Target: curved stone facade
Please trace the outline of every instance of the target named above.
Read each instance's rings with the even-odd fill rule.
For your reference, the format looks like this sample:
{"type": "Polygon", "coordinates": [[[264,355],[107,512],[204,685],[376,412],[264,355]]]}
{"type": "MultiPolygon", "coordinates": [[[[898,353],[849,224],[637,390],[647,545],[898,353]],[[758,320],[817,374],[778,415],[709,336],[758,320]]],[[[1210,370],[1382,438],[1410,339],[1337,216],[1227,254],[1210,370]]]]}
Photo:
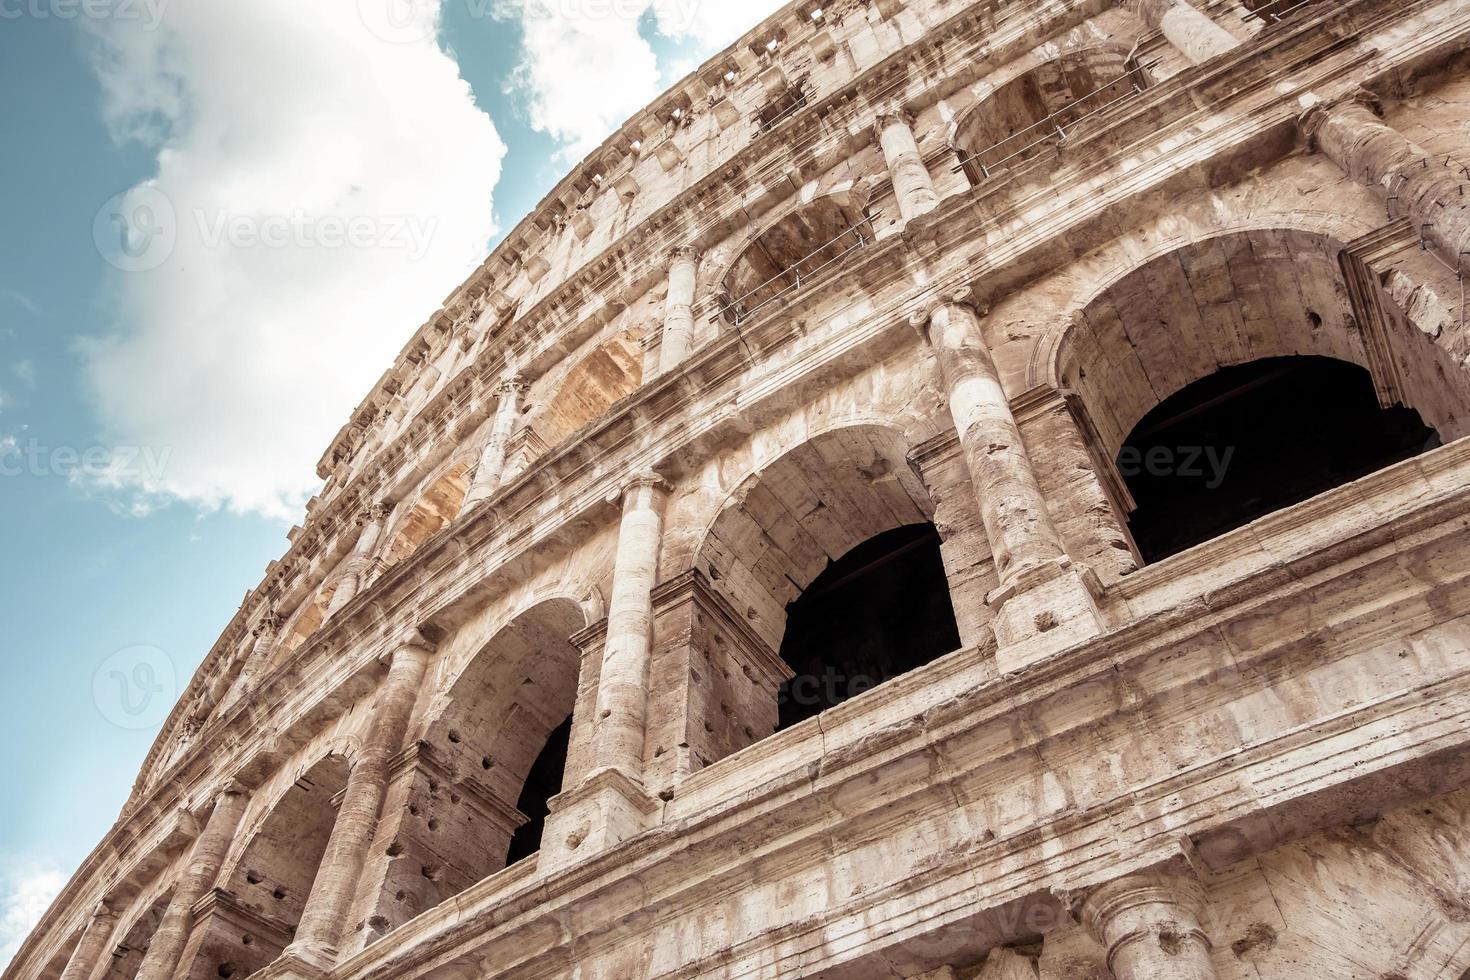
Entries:
{"type": "MultiPolygon", "coordinates": [[[[1470,347],[1461,270],[1470,262],[1470,9],[1460,0],[804,0],[783,10],[628,123],[559,185],[410,342],[321,459],[324,490],[199,670],[152,751],[123,814],[18,953],[5,977],[45,980],[554,977],[1459,978],[1470,974],[1470,347]],[[1373,412],[1408,414],[1433,437],[1330,479],[1286,472],[1314,435],[1235,503],[1200,495],[1200,531],[1184,545],[1143,539],[1144,489],[1126,463],[1146,435],[1308,385],[1303,364],[1357,369],[1373,412]],[[804,677],[786,650],[789,618],[871,541],[931,523],[959,645],[794,724],[779,709],[804,677]],[[1208,387],[1250,365],[1282,366],[1228,390],[1208,387]],[[1264,506],[1272,480],[1310,489],[1264,506]]],[[[1325,427],[1349,409],[1316,399],[1325,427]]],[[[1139,453],[1149,468],[1197,463],[1139,453]]]]}

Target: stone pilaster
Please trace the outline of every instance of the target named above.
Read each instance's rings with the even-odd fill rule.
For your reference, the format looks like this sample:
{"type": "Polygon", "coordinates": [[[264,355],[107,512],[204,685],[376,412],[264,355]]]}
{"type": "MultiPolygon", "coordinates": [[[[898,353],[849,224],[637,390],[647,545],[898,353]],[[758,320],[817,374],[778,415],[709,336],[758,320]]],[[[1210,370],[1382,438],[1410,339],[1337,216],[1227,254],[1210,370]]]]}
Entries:
{"type": "Polygon", "coordinates": [[[1463,193],[1470,180],[1432,155],[1378,117],[1375,98],[1362,92],[1337,103],[1316,103],[1299,118],[1301,128],[1310,145],[1342,169],[1351,178],[1383,192],[1390,216],[1409,218],[1415,233],[1439,253],[1452,267],[1465,270],[1470,252],[1470,198],[1463,193]]]}
{"type": "Polygon", "coordinates": [[[674,250],[671,256],[668,277],[668,289],[659,355],[659,375],[667,373],[685,360],[692,346],[694,325],[693,306],[695,298],[698,255],[692,247],[682,247],[674,250]]]}
{"type": "Polygon", "coordinates": [[[117,911],[104,899],[93,911],[78,943],[61,975],[59,980],[88,980],[97,970],[106,952],[117,924],[117,911]]]}
{"type": "Polygon", "coordinates": [[[329,841],[288,954],[319,968],[329,967],[336,959],[345,931],[347,911],[356,892],[370,845],[376,833],[392,760],[402,749],[406,730],[434,648],[418,629],[407,630],[391,658],[387,677],[373,710],[373,724],[353,765],[329,841]]]}
{"type": "Polygon", "coordinates": [[[228,891],[215,887],[194,906],[195,925],[183,958],[184,967],[175,974],[175,980],[214,980],[226,976],[245,976],[263,969],[275,960],[290,941],[290,933],[286,925],[242,904],[228,891]]]}
{"type": "Polygon", "coordinates": [[[472,483],[460,513],[466,513],[478,504],[492,496],[503,483],[509,447],[515,431],[520,412],[521,399],[529,386],[523,377],[516,375],[503,382],[498,389],[500,399],[490,433],[475,470],[472,483]]]}
{"type": "Polygon", "coordinates": [[[1001,585],[987,600],[996,612],[995,631],[1001,650],[998,656],[1003,670],[1017,669],[1099,633],[1102,619],[1095,600],[1095,581],[1088,570],[1074,566],[1052,521],[1031,462],[981,329],[981,313],[968,302],[968,290],[946,297],[912,318],[935,351],[951,413],[968,468],[1001,585]]]}
{"type": "Polygon", "coordinates": [[[1201,925],[1206,903],[1203,887],[1193,878],[1160,872],[1146,872],[1126,876],[1094,890],[1084,902],[1082,913],[1087,929],[1107,951],[1107,964],[1116,980],[1215,980],[1216,974],[1210,958],[1211,944],[1201,925]]]}
{"type": "Polygon", "coordinates": [[[232,843],[248,799],[247,790],[232,782],[216,795],[213,810],[195,843],[187,866],[175,887],[169,903],[150,942],[148,950],[138,971],[137,980],[171,980],[178,969],[192,926],[194,905],[216,885],[222,863],[232,843]]]}
{"type": "Polygon", "coordinates": [[[935,209],[939,201],[932,178],[919,150],[912,128],[911,121],[905,113],[892,112],[879,115],[875,125],[875,131],[889,171],[901,218],[905,224],[914,219],[935,209]]]}
{"type": "Polygon", "coordinates": [[[328,619],[354,598],[367,583],[367,576],[391,510],[388,505],[375,505],[364,515],[359,518],[358,522],[362,529],[351,553],[342,566],[326,612],[328,619]]]}
{"type": "Polygon", "coordinates": [[[1171,44],[1193,63],[1199,64],[1229,52],[1242,43],[1202,11],[1185,0],[1135,0],[1135,8],[1144,21],[1152,28],[1160,31],[1171,44]]]}
{"type": "Polygon", "coordinates": [[[285,619],[273,610],[262,617],[252,630],[252,646],[244,661],[238,684],[238,690],[245,695],[254,689],[270,665],[285,619]]]}
{"type": "Polygon", "coordinates": [[[702,571],[694,569],[660,585],[653,593],[654,643],[649,679],[648,732],[645,746],[644,781],[651,791],[668,798],[686,776],[773,733],[778,721],[778,696],[781,685],[794,674],[721,595],[712,590],[702,571]]]}

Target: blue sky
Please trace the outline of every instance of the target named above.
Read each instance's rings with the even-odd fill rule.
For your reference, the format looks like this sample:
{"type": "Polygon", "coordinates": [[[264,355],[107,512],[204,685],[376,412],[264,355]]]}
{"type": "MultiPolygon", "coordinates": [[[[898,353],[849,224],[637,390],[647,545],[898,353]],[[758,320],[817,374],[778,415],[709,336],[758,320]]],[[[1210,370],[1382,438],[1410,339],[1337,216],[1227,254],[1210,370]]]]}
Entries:
{"type": "Polygon", "coordinates": [[[0,597],[5,622],[0,743],[12,748],[0,788],[0,965],[115,818],[168,706],[270,560],[316,486],[312,466],[326,442],[418,324],[581,155],[650,98],[780,4],[710,0],[123,0],[0,0],[0,508],[5,528],[0,597]],[[167,209],[168,237],[137,239],[137,225],[167,209]],[[334,248],[326,232],[361,218],[365,235],[334,248]]]}

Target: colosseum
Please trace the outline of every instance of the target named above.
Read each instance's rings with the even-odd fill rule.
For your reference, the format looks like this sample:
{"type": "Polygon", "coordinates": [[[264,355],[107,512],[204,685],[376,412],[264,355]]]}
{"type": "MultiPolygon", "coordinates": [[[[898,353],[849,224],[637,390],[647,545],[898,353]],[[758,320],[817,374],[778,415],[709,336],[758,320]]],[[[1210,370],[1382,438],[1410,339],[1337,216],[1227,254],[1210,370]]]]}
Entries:
{"type": "Polygon", "coordinates": [[[323,489],[193,678],[149,755],[123,813],[50,908],[5,975],[18,980],[470,980],[474,978],[924,978],[928,980],[1470,978],[1470,438],[1470,343],[1463,276],[1470,263],[1470,4],[1450,0],[802,0],[781,10],[630,120],[561,182],[410,340],[320,459],[323,489]]]}

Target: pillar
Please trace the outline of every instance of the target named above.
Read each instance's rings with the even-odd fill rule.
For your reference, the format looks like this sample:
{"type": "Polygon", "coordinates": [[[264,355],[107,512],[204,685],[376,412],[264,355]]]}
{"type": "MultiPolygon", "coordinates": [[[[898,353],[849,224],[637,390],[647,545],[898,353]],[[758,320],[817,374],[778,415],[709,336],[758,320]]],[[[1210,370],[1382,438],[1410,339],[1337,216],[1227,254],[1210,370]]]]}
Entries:
{"type": "Polygon", "coordinates": [[[468,512],[481,502],[494,495],[502,484],[509,445],[515,431],[520,412],[521,397],[530,387],[523,377],[514,374],[498,387],[499,402],[490,434],[475,470],[472,484],[461,509],[462,514],[468,512]]]}
{"type": "Polygon", "coordinates": [[[668,489],[666,482],[652,473],[635,476],[622,492],[623,511],[616,553],[597,707],[597,767],[617,769],[641,783],[648,676],[652,636],[652,592],[657,583],[658,561],[668,489]]]}
{"type": "Polygon", "coordinates": [[[375,836],[392,760],[403,748],[405,734],[434,647],[416,628],[406,632],[392,656],[386,680],[372,712],[373,722],[351,770],[329,841],[288,954],[321,969],[334,963],[343,937],[348,908],[357,889],[368,850],[375,836]]]}
{"type": "Polygon", "coordinates": [[[908,117],[902,113],[884,113],[878,117],[875,129],[890,175],[901,218],[905,224],[917,217],[936,209],[939,200],[932,178],[919,150],[908,117]]]}
{"type": "Polygon", "coordinates": [[[1171,44],[1196,65],[1235,49],[1241,42],[1203,12],[1185,0],[1137,0],[1137,11],[1151,29],[1159,30],[1171,44]]]}
{"type": "Polygon", "coordinates": [[[117,911],[104,899],[93,911],[78,943],[61,975],[60,980],[86,980],[94,974],[107,950],[117,922],[117,911]]]}
{"type": "Polygon", "coordinates": [[[249,696],[258,685],[261,678],[269,667],[280,632],[284,625],[284,618],[272,610],[263,616],[252,630],[252,645],[243,665],[237,688],[243,696],[249,696]]]}
{"type": "Polygon", "coordinates": [[[647,725],[648,682],[652,652],[653,592],[658,580],[658,564],[668,487],[662,478],[652,473],[637,475],[622,489],[622,512],[606,626],[602,633],[597,687],[590,724],[578,714],[573,725],[574,752],[581,732],[590,731],[593,764],[581,782],[551,800],[537,871],[544,873],[607,849],[643,830],[657,808],[645,785],[643,760],[647,725]]]}
{"type": "Polygon", "coordinates": [[[1310,145],[1342,169],[1350,177],[1383,191],[1390,216],[1409,218],[1416,233],[1455,268],[1463,269],[1470,249],[1470,198],[1465,195],[1470,178],[1433,156],[1378,117],[1375,99],[1368,93],[1361,92],[1338,103],[1316,103],[1300,117],[1300,126],[1310,145]]]}
{"type": "Polygon", "coordinates": [[[1095,581],[1088,571],[1073,565],[1047,509],[1035,472],[982,332],[980,312],[969,303],[967,290],[945,297],[912,318],[935,351],[947,400],[978,502],[980,515],[993,554],[1000,585],[987,601],[996,612],[995,633],[1002,649],[998,657],[1003,670],[1017,669],[1101,632],[1101,616],[1095,601],[1095,581]]]}
{"type": "Polygon", "coordinates": [[[1088,897],[1083,906],[1083,920],[1094,938],[1107,950],[1107,965],[1117,980],[1215,980],[1216,974],[1210,959],[1211,944],[1200,923],[1207,904],[1203,888],[1192,878],[1159,872],[1147,872],[1130,875],[1100,887],[1088,897]]]}
{"type": "Polygon", "coordinates": [[[391,506],[379,504],[370,508],[367,513],[357,518],[357,523],[361,530],[352,552],[344,562],[326,611],[326,618],[330,618],[356,596],[367,583],[367,575],[371,567],[378,544],[392,510],[391,506]]]}
{"type": "Polygon", "coordinates": [[[196,840],[187,866],[179,880],[138,971],[137,980],[171,980],[177,968],[192,926],[194,905],[216,884],[222,863],[232,843],[248,798],[247,791],[232,782],[217,794],[213,809],[204,828],[196,840]]]}
{"type": "Polygon", "coordinates": [[[692,345],[694,324],[693,307],[696,288],[697,254],[691,247],[680,247],[672,253],[668,277],[668,290],[659,356],[658,374],[662,375],[677,367],[687,357],[692,345]]]}

